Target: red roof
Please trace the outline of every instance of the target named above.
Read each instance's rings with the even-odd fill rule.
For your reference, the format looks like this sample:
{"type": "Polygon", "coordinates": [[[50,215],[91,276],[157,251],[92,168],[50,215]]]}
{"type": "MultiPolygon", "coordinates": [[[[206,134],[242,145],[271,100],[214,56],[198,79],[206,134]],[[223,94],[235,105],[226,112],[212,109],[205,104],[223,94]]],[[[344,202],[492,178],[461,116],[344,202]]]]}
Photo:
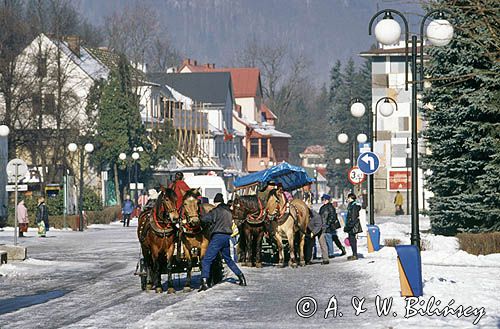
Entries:
{"type": "Polygon", "coordinates": [[[234,96],[235,98],[250,97],[256,97],[260,86],[260,72],[258,68],[215,68],[214,64],[197,65],[198,63],[190,59],[185,59],[179,70],[179,71],[186,67],[192,72],[230,72],[233,86],[234,96]]]}

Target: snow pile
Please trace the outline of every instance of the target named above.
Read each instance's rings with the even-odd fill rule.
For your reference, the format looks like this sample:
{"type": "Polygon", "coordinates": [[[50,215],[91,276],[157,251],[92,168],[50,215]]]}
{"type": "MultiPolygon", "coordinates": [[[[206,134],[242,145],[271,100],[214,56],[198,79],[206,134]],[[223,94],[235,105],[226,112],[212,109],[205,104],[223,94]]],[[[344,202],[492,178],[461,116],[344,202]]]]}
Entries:
{"type": "MultiPolygon", "coordinates": [[[[498,303],[498,291],[500,287],[500,282],[498,274],[500,270],[500,254],[481,255],[475,256],[459,249],[459,244],[455,237],[436,236],[430,233],[421,233],[421,238],[427,250],[421,252],[424,296],[420,299],[427,301],[432,297],[441,302],[441,308],[449,303],[455,308],[460,305],[478,308],[484,307],[486,315],[480,319],[479,325],[486,327],[496,327],[500,320],[500,303],[498,303]]],[[[394,297],[395,307],[404,315],[406,302],[400,295],[399,275],[397,265],[397,254],[394,247],[384,247],[378,252],[368,253],[366,247],[366,240],[362,240],[358,243],[362,246],[360,250],[364,257],[356,266],[356,270],[361,271],[372,280],[375,286],[372,297],[379,295],[384,298],[394,297]]],[[[448,327],[471,327],[475,316],[458,318],[452,315],[446,317],[438,316],[418,315],[410,319],[398,318],[394,320],[401,325],[408,326],[436,327],[444,324],[448,327]]],[[[385,239],[400,239],[402,244],[410,244],[411,220],[406,216],[398,222],[394,219],[383,219],[379,225],[381,236],[381,246],[385,239]]],[[[421,218],[420,232],[426,232],[429,222],[428,218],[421,218]]]]}

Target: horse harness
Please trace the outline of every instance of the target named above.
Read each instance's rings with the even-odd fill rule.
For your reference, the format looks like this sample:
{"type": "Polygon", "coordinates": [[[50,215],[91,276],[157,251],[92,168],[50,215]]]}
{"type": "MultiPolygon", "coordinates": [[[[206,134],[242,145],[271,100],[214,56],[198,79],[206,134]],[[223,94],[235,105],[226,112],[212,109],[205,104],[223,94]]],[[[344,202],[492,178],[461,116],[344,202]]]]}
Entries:
{"type": "Polygon", "coordinates": [[[259,208],[255,213],[251,214],[247,214],[246,218],[245,218],[248,223],[253,224],[259,224],[263,222],[266,217],[266,216],[262,202],[259,197],[257,197],[259,208]],[[258,216],[257,214],[258,212],[258,216]]]}
{"type": "MultiPolygon", "coordinates": [[[[167,221],[166,226],[160,225],[156,208],[152,208],[145,211],[148,218],[148,220],[143,221],[139,229],[139,240],[142,244],[144,242],[150,229],[154,232],[154,234],[161,238],[165,238],[171,235],[174,230],[174,226],[172,221],[167,221]]],[[[169,214],[174,211],[169,209],[169,214]]]]}

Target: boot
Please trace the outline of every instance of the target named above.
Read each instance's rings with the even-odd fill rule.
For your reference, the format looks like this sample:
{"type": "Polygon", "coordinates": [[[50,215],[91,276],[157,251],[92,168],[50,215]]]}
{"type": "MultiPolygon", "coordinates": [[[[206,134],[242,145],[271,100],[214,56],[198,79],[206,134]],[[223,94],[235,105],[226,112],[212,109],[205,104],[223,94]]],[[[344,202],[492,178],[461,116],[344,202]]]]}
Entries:
{"type": "Polygon", "coordinates": [[[341,252],[342,251],[340,256],[342,256],[346,255],[346,251],[345,247],[342,246],[341,248],[341,252]]]}
{"type": "Polygon", "coordinates": [[[239,284],[241,286],[247,286],[246,280],[243,273],[242,272],[239,276],[238,274],[239,284]]]}
{"type": "Polygon", "coordinates": [[[359,258],[357,256],[353,255],[352,256],[348,256],[347,259],[347,260],[351,261],[349,260],[356,260],[359,258]]]}
{"type": "Polygon", "coordinates": [[[23,232],[19,232],[19,237],[24,237],[24,236],[23,232]]]}
{"type": "Polygon", "coordinates": [[[202,278],[201,281],[201,285],[198,291],[200,291],[198,292],[204,291],[208,289],[207,279],[206,278],[202,278]]]}

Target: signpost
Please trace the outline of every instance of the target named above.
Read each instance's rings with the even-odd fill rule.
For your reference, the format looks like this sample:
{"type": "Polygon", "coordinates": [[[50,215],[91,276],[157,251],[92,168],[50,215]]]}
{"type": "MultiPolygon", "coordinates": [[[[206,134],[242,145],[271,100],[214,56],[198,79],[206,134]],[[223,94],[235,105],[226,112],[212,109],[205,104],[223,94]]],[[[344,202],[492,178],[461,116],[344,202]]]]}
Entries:
{"type": "Polygon", "coordinates": [[[355,166],[351,168],[348,173],[348,180],[354,185],[360,184],[364,182],[366,179],[366,175],[356,166],[355,166]]]}
{"type": "Polygon", "coordinates": [[[373,152],[367,152],[360,154],[357,161],[358,163],[359,169],[364,173],[368,175],[372,175],[373,174],[378,170],[380,163],[380,161],[377,155],[373,152]]]}
{"type": "MultiPolygon", "coordinates": [[[[17,245],[18,215],[17,207],[18,199],[18,190],[19,186],[18,184],[19,180],[25,176],[28,171],[27,164],[22,160],[16,158],[9,161],[6,168],[7,174],[9,178],[14,180],[15,184],[14,186],[15,198],[15,211],[14,234],[14,245],[17,245]]],[[[27,190],[27,184],[26,187],[27,190]]]]}

